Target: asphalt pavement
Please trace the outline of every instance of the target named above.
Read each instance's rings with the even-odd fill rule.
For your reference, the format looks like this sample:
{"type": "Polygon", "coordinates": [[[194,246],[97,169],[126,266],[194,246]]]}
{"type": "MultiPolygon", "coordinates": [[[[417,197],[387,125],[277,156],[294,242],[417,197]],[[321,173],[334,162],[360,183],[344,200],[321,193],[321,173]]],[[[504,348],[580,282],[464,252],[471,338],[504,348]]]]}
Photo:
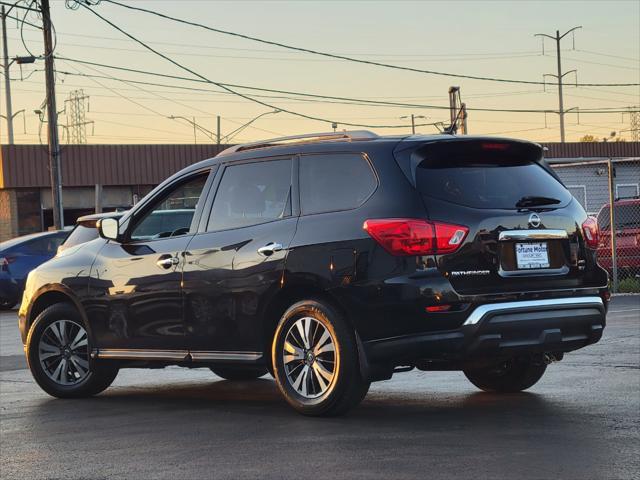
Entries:
{"type": "Polygon", "coordinates": [[[345,417],[324,419],[302,417],[284,404],[271,377],[245,382],[223,381],[206,369],[122,370],[112,387],[93,399],[57,400],[40,391],[26,368],[13,311],[0,314],[0,479],[158,478],[184,479],[224,478],[419,479],[640,479],[640,296],[619,296],[613,300],[603,339],[597,344],[565,356],[563,361],[550,366],[542,380],[526,393],[505,395],[479,393],[460,372],[409,372],[395,375],[392,380],[375,383],[361,406],[345,417]]]}

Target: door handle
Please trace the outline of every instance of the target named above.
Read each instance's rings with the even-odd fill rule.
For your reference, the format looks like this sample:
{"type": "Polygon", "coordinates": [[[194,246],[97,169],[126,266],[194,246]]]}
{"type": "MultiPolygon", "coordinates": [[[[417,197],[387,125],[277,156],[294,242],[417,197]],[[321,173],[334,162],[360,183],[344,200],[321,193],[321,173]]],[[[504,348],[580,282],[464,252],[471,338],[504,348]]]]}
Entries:
{"type": "Polygon", "coordinates": [[[278,243],[271,242],[260,248],[256,251],[261,255],[267,257],[271,256],[274,253],[283,249],[282,245],[278,243]]]}
{"type": "Polygon", "coordinates": [[[166,258],[161,258],[155,263],[160,267],[166,269],[168,269],[178,264],[180,260],[176,257],[164,257],[166,258]]]}

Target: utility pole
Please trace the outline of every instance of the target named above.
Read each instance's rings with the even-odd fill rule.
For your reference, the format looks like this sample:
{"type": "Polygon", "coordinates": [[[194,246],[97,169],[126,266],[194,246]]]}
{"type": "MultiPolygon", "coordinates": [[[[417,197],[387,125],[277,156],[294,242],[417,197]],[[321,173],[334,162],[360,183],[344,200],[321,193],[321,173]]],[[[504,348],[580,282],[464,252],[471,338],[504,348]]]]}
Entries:
{"type": "MultiPolygon", "coordinates": [[[[575,74],[575,70],[573,70],[562,73],[561,58],[561,40],[567,35],[583,27],[577,26],[560,35],[559,29],[554,36],[538,33],[533,36],[537,36],[550,38],[556,42],[557,62],[557,75],[551,74],[545,74],[547,75],[555,77],[558,83],[559,111],[561,143],[565,143],[564,111],[563,102],[563,77],[568,74],[574,72],[575,74]]],[[[544,42],[543,44],[543,55],[544,53],[544,42]]]]}
{"type": "Polygon", "coordinates": [[[10,146],[14,143],[13,126],[13,118],[10,83],[8,49],[7,39],[6,18],[5,6],[3,4],[1,11],[2,16],[1,20],[2,24],[3,52],[5,84],[6,100],[6,114],[7,126],[8,142],[10,146]]]}
{"type": "Polygon", "coordinates": [[[411,120],[411,124],[412,134],[415,135],[416,133],[415,124],[415,120],[418,119],[424,119],[429,118],[422,115],[418,115],[412,114],[409,116],[407,115],[399,117],[399,119],[406,119],[410,118],[411,120]]]}
{"type": "Polygon", "coordinates": [[[466,103],[462,102],[460,87],[452,86],[448,90],[450,106],[450,122],[449,133],[453,134],[458,133],[465,135],[468,134],[467,119],[467,112],[466,103]]]}
{"type": "Polygon", "coordinates": [[[220,146],[221,142],[221,120],[220,115],[217,115],[217,131],[216,135],[217,141],[217,145],[220,146]]]}
{"type": "Polygon", "coordinates": [[[50,14],[49,0],[41,0],[44,41],[45,70],[48,125],[49,164],[50,168],[52,195],[52,201],[54,225],[55,229],[62,229],[64,222],[63,214],[62,191],[62,178],[60,160],[60,150],[58,134],[57,112],[55,92],[54,63],[52,40],[52,28],[50,14]]]}

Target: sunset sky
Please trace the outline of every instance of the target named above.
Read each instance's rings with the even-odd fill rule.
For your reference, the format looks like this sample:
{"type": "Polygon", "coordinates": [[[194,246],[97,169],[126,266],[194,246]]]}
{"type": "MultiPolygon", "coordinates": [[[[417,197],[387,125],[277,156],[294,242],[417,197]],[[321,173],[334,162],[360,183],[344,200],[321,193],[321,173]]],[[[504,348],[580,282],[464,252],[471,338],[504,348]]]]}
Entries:
{"type": "MultiPolygon", "coordinates": [[[[545,40],[545,56],[537,33],[555,34],[579,25],[584,27],[575,33],[575,51],[571,34],[562,42],[563,70],[578,69],[578,83],[638,83],[640,79],[640,1],[362,2],[236,2],[139,0],[135,5],[221,29],[301,47],[416,68],[480,76],[539,81],[544,73],[556,73],[555,41],[545,40]]],[[[459,85],[468,108],[558,109],[556,86],[514,84],[442,77],[325,58],[198,29],[104,2],[93,8],[120,27],[180,63],[211,80],[256,87],[352,98],[446,106],[448,86],[459,85]]],[[[215,116],[221,115],[223,136],[270,108],[224,92],[217,86],[93,67],[66,60],[56,60],[58,109],[62,110],[70,90],[82,89],[90,98],[86,119],[96,122],[87,129],[89,143],[194,143],[193,128],[185,121],[166,118],[173,115],[192,118],[205,129],[215,131],[215,116]],[[108,78],[92,79],[60,72],[95,75],[158,83],[168,86],[137,85],[108,78]],[[181,90],[175,87],[201,88],[205,91],[181,90]]],[[[56,56],[188,77],[192,75],[138,45],[83,8],[70,11],[62,0],[52,0],[52,18],[57,34],[56,56]]],[[[375,125],[400,125],[404,128],[373,128],[378,133],[409,133],[409,122],[399,117],[412,114],[429,117],[422,123],[447,121],[447,110],[385,106],[346,105],[341,103],[293,99],[288,95],[262,93],[261,101],[302,114],[339,122],[375,125]]],[[[559,141],[558,115],[538,113],[469,112],[469,133],[504,135],[542,141],[559,141]]],[[[30,66],[11,65],[13,110],[26,110],[26,134],[21,115],[15,121],[16,143],[39,143],[39,117],[33,112],[44,101],[44,61],[30,66]]],[[[624,109],[640,105],[640,87],[572,87],[575,76],[566,76],[565,108],[595,109],[608,108],[624,109]]],[[[266,115],[233,138],[234,143],[275,136],[331,130],[331,123],[304,119],[284,112],[266,115]]],[[[566,116],[567,141],[575,141],[587,133],[603,138],[612,132],[629,139],[629,113],[583,114],[566,116]]],[[[42,34],[28,25],[24,30],[25,47],[16,21],[8,19],[9,55],[42,54],[42,34]]],[[[6,143],[6,122],[0,119],[0,138],[6,143]]],[[[436,133],[434,126],[418,127],[421,133],[436,133]]],[[[195,140],[201,144],[212,141],[200,132],[195,140]]],[[[39,24],[39,18],[28,14],[27,21],[39,24]]],[[[60,125],[67,122],[66,113],[60,114],[60,125]]],[[[2,82],[2,114],[6,112],[2,82]]],[[[257,91],[241,90],[253,96],[257,91]]],[[[41,141],[47,141],[43,128],[41,141]]]]}

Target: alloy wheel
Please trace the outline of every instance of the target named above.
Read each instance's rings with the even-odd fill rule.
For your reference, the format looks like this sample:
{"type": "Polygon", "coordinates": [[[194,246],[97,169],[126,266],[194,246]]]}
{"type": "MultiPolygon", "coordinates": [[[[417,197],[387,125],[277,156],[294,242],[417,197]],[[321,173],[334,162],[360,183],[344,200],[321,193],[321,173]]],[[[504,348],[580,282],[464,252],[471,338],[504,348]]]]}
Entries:
{"type": "Polygon", "coordinates": [[[62,319],[54,322],[47,326],[40,339],[38,346],[38,357],[43,370],[48,377],[57,384],[66,386],[78,384],[86,378],[90,372],[89,363],[89,349],[87,332],[78,322],[62,319]]]}
{"type": "Polygon", "coordinates": [[[303,317],[293,323],[286,334],[282,353],[285,373],[290,386],[301,396],[311,399],[319,397],[327,391],[333,383],[338,369],[339,359],[335,340],[330,331],[319,321],[311,317],[303,317]]]}

